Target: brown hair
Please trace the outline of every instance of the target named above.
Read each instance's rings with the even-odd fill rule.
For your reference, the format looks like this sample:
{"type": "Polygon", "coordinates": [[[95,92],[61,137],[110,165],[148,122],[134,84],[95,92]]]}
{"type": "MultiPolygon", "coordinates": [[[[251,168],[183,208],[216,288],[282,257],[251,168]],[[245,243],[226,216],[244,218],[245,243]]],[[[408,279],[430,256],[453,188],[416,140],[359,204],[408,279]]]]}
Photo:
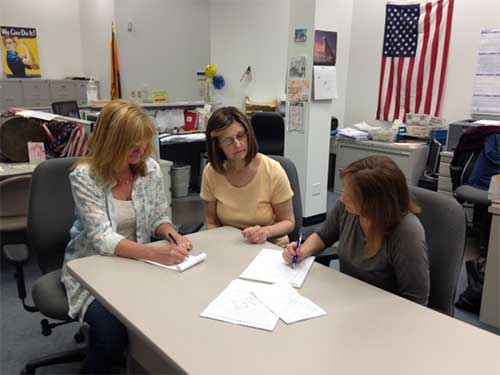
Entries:
{"type": "Polygon", "coordinates": [[[213,113],[208,121],[206,132],[206,141],[209,161],[213,168],[221,174],[225,172],[224,161],[227,159],[223,151],[220,146],[217,138],[221,133],[235,122],[243,126],[247,134],[247,141],[248,145],[247,154],[245,158],[245,165],[248,165],[254,158],[258,151],[258,144],[252,127],[246,115],[236,108],[231,106],[219,108],[213,113]]]}
{"type": "Polygon", "coordinates": [[[360,215],[368,219],[371,224],[370,231],[367,235],[366,251],[369,256],[373,256],[377,254],[392,231],[402,220],[407,213],[419,214],[420,209],[409,193],[405,176],[393,160],[385,156],[371,156],[351,163],[340,174],[343,179],[348,179],[354,199],[360,210],[360,215]]]}
{"type": "Polygon", "coordinates": [[[95,174],[100,184],[111,184],[114,180],[113,174],[126,165],[128,156],[131,150],[141,144],[146,143],[146,148],[139,163],[133,166],[132,172],[136,175],[145,176],[147,172],[146,161],[154,151],[153,137],[156,132],[155,126],[145,111],[133,102],[122,100],[114,100],[103,107],[97,121],[96,128],[89,141],[88,147],[89,151],[88,156],[82,159],[78,164],[87,163],[95,174]]]}

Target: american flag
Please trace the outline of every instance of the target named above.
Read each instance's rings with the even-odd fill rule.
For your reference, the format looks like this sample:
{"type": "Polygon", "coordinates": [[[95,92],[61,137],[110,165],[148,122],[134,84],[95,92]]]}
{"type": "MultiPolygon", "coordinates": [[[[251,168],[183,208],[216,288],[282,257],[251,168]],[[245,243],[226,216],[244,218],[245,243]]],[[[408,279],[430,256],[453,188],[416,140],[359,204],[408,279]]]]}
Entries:
{"type": "Polygon", "coordinates": [[[386,5],[386,18],[377,110],[376,119],[390,121],[397,119],[405,119],[407,113],[423,113],[439,116],[445,80],[451,31],[454,0],[436,0],[413,4],[399,5],[393,2],[386,5]]]}

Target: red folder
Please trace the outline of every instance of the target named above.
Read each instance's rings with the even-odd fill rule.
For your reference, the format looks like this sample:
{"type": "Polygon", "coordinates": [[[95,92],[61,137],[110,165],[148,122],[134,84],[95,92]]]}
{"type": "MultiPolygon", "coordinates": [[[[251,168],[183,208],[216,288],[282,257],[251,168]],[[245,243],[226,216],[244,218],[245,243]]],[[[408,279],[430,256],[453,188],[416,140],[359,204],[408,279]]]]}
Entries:
{"type": "Polygon", "coordinates": [[[184,130],[189,131],[195,130],[197,129],[198,119],[199,113],[196,111],[185,111],[184,115],[185,121],[184,130]]]}

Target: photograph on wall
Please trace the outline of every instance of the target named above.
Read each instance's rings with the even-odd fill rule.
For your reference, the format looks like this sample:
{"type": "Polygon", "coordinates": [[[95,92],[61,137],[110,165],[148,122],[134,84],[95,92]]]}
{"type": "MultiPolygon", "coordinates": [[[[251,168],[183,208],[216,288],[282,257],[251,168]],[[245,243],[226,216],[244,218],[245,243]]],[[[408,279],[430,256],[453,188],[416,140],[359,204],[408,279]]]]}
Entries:
{"type": "Polygon", "coordinates": [[[305,79],[306,69],[306,56],[293,56],[295,57],[291,57],[289,69],[289,79],[305,79]]]}
{"type": "Polygon", "coordinates": [[[298,80],[297,78],[293,80],[287,80],[287,100],[293,102],[305,102],[309,100],[309,80],[302,79],[298,80]]]}
{"type": "Polygon", "coordinates": [[[304,133],[304,103],[300,102],[294,103],[292,101],[289,105],[289,117],[288,130],[289,132],[294,131],[304,133]]]}
{"type": "Polygon", "coordinates": [[[307,29],[295,29],[294,37],[294,41],[302,43],[307,41],[307,29]]]}
{"type": "Polygon", "coordinates": [[[315,31],[314,54],[314,59],[313,61],[314,65],[336,65],[337,41],[337,32],[334,32],[317,30],[315,31]]]}
{"type": "Polygon", "coordinates": [[[9,78],[22,78],[41,77],[37,39],[37,33],[35,28],[3,26],[0,26],[0,32],[2,39],[2,56],[5,75],[9,78]]]}

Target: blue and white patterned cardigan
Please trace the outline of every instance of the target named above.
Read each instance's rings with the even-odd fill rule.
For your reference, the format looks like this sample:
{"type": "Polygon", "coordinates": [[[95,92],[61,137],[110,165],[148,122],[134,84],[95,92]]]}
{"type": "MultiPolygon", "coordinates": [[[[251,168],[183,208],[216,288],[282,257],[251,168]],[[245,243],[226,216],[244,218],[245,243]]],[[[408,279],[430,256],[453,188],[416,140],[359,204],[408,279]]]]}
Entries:
{"type": "MultiPolygon", "coordinates": [[[[76,167],[70,174],[70,180],[75,206],[76,219],[70,231],[70,240],[67,246],[61,279],[65,287],[69,305],[69,316],[73,318],[78,317],[82,320],[89,305],[94,299],[86,289],[67,272],[66,263],[70,260],[98,254],[105,255],[113,255],[118,242],[125,238],[116,232],[115,207],[111,190],[113,186],[102,186],[97,184],[96,177],[90,170],[88,165],[83,164],[76,167]]],[[[159,225],[172,222],[167,215],[168,202],[166,198],[161,170],[158,163],[152,159],[147,159],[147,174],[143,177],[139,176],[134,182],[132,194],[132,200],[136,214],[136,234],[138,243],[149,243],[159,225]]]]}

